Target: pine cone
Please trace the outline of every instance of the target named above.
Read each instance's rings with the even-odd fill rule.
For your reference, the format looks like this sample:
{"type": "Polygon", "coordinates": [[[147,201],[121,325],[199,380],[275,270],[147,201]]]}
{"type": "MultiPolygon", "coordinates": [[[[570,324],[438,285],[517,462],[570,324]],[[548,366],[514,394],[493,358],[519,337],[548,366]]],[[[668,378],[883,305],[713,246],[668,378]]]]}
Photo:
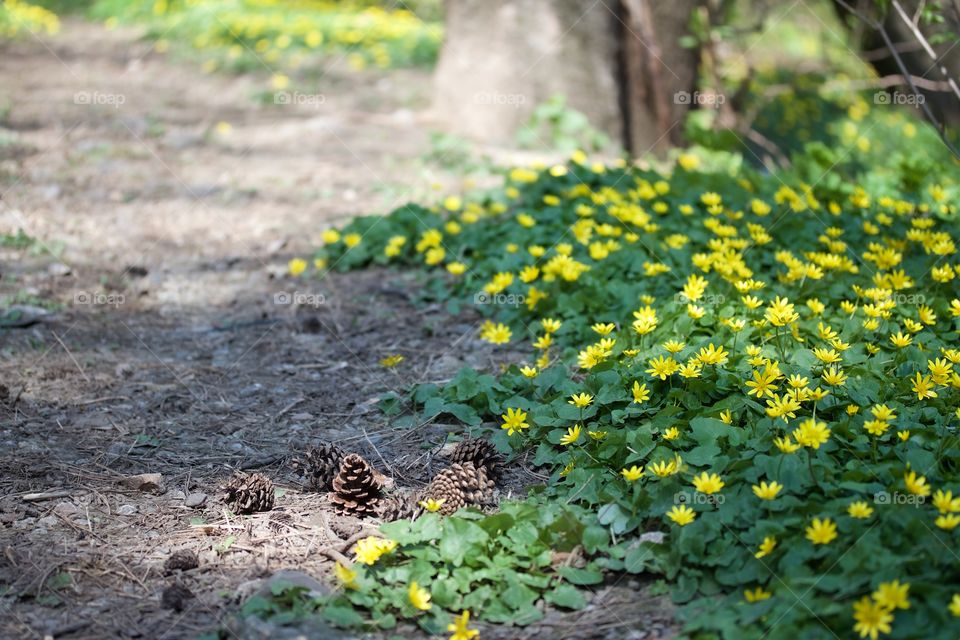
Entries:
{"type": "Polygon", "coordinates": [[[199,567],[199,562],[197,554],[191,550],[186,549],[182,549],[173,553],[166,561],[164,565],[164,571],[165,575],[170,575],[178,571],[186,571],[199,567]]]}
{"type": "Polygon", "coordinates": [[[382,475],[378,473],[360,456],[356,454],[349,454],[343,459],[339,472],[332,482],[333,489],[328,496],[338,513],[359,516],[375,515],[377,502],[381,499],[383,483],[382,475]]]}
{"type": "Polygon", "coordinates": [[[196,597],[187,587],[177,582],[175,582],[164,589],[161,595],[161,604],[164,608],[171,609],[177,612],[181,612],[186,608],[188,601],[196,597]]]}
{"type": "Polygon", "coordinates": [[[273,508],[275,495],[273,482],[263,474],[256,473],[249,475],[238,472],[231,480],[225,488],[225,502],[236,514],[249,514],[262,511],[268,511],[273,508]]]}
{"type": "Polygon", "coordinates": [[[458,443],[455,447],[450,457],[452,463],[472,463],[475,467],[484,469],[489,478],[496,480],[500,477],[504,461],[503,457],[489,441],[481,439],[472,439],[468,438],[458,443]]]}
{"type": "Polygon", "coordinates": [[[425,490],[423,494],[423,499],[431,499],[444,502],[439,511],[442,515],[450,515],[463,506],[477,506],[490,503],[493,499],[494,482],[488,478],[486,471],[482,468],[478,468],[471,463],[456,463],[438,473],[425,490]]]}
{"type": "Polygon", "coordinates": [[[378,517],[382,520],[387,522],[402,519],[410,519],[415,517],[418,511],[415,496],[407,494],[398,494],[381,498],[376,505],[376,512],[378,517]]]}
{"type": "Polygon", "coordinates": [[[308,448],[301,458],[296,458],[290,463],[294,470],[301,476],[305,476],[309,487],[313,490],[319,492],[326,492],[331,490],[333,480],[339,472],[341,463],[346,454],[337,444],[322,442],[317,446],[308,448]]]}

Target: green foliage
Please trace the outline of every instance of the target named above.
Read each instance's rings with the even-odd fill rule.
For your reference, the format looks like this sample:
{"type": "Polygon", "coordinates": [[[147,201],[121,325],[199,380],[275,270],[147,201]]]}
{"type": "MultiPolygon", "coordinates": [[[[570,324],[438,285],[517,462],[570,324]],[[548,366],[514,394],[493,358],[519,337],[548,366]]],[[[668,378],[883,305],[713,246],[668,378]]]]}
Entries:
{"type": "MultiPolygon", "coordinates": [[[[496,376],[465,369],[445,385],[414,386],[409,400],[423,418],[443,415],[473,426],[504,419],[508,409],[524,413],[514,434],[498,429],[493,439],[501,449],[529,453],[550,478],[536,499],[543,505],[569,504],[577,508],[581,544],[594,570],[662,572],[692,633],[734,638],[848,636],[855,622],[855,606],[880,606],[879,585],[897,580],[909,585],[909,609],[883,610],[901,638],[960,628],[949,610],[960,568],[954,555],[941,551],[956,544],[960,492],[958,436],[960,302],[957,298],[957,177],[953,164],[929,162],[930,149],[911,149],[910,138],[869,139],[869,144],[808,143],[789,171],[770,176],[726,155],[679,154],[672,170],[592,164],[580,153],[567,165],[512,170],[502,191],[469,203],[448,199],[439,207],[408,205],[383,218],[361,218],[328,237],[317,258],[338,269],[377,263],[428,266],[433,293],[452,307],[472,305],[489,318],[479,333],[493,343],[535,341],[529,360],[512,364],[496,376]],[[773,500],[757,497],[761,481],[781,486],[773,500]],[[817,537],[815,519],[836,527],[836,536],[817,537]],[[873,163],[873,145],[889,145],[886,159],[873,163]],[[714,474],[724,486],[705,490],[703,474],[714,474]],[[572,394],[592,396],[582,408],[572,404],[572,394]],[[621,473],[635,466],[644,469],[634,481],[621,473]],[[761,543],[770,538],[777,544],[758,558],[761,543]],[[660,531],[664,544],[639,536],[660,531]],[[758,379],[768,379],[767,389],[751,389],[758,379]]],[[[452,529],[432,518],[421,524],[396,524],[385,532],[401,540],[397,553],[405,558],[409,531],[430,530],[429,564],[410,563],[403,580],[418,579],[445,608],[473,606],[445,583],[459,571],[455,558],[480,556],[499,540],[452,529]]],[[[399,615],[398,594],[376,591],[379,578],[347,597],[354,605],[399,615]]],[[[924,126],[891,113],[877,117],[891,127],[927,136],[924,126]]],[[[590,576],[557,571],[570,584],[579,585],[590,576]]],[[[485,602],[482,618],[500,620],[496,607],[485,602]]],[[[386,402],[396,416],[399,400],[386,402]]]]}
{"type": "Polygon", "coordinates": [[[442,38],[442,24],[431,1],[398,6],[358,0],[343,1],[323,0],[209,0],[202,2],[185,2],[181,0],[159,0],[155,1],[97,0],[90,11],[91,15],[112,25],[118,22],[147,23],[151,37],[158,41],[158,48],[164,50],[171,44],[195,49],[206,59],[205,68],[212,70],[219,68],[247,71],[269,68],[309,72],[320,54],[345,58],[351,67],[358,70],[371,66],[378,68],[432,64],[436,58],[442,38]]]}
{"type": "Polygon", "coordinates": [[[582,559],[570,564],[567,554],[582,546],[593,551],[609,544],[608,534],[600,527],[583,524],[591,519],[589,511],[552,502],[528,501],[503,504],[499,512],[491,516],[468,510],[446,518],[429,513],[414,521],[398,521],[381,526],[384,535],[398,543],[398,548],[371,566],[358,565],[358,576],[352,588],[347,588],[328,605],[338,612],[332,621],[343,624],[342,612],[362,608],[367,625],[390,629],[398,618],[416,618],[419,625],[432,634],[443,630],[450,621],[450,612],[469,610],[471,614],[491,622],[525,625],[541,619],[544,612],[534,604],[540,599],[562,609],[580,609],[587,603],[578,586],[599,584],[604,579],[598,560],[582,559]],[[429,587],[434,607],[419,615],[409,602],[408,587],[413,582],[429,587]]]}
{"type": "Polygon", "coordinates": [[[579,148],[591,151],[599,151],[609,148],[611,143],[608,137],[591,125],[586,115],[567,105],[565,97],[561,95],[555,95],[545,102],[535,107],[527,123],[518,132],[516,138],[520,147],[538,149],[550,148],[569,152],[579,148]]]}
{"type": "Polygon", "coordinates": [[[54,34],[59,31],[60,24],[56,15],[42,6],[38,3],[32,3],[21,0],[4,0],[0,5],[0,38],[8,38],[21,37],[25,34],[37,33],[54,34]]]}

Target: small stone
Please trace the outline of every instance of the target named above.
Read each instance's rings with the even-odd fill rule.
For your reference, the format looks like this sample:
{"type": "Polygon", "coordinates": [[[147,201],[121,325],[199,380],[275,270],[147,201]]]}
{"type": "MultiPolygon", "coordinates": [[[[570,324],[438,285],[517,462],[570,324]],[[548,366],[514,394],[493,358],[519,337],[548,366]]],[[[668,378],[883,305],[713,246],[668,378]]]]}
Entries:
{"type": "Polygon", "coordinates": [[[156,473],[146,473],[133,476],[129,476],[124,478],[120,481],[123,486],[137,491],[161,494],[165,492],[165,488],[163,483],[162,474],[156,473]]]}
{"type": "Polygon", "coordinates": [[[125,504],[127,505],[121,505],[116,511],[118,515],[130,516],[136,514],[138,510],[135,505],[125,504]]]}
{"type": "Polygon", "coordinates": [[[63,263],[58,262],[48,265],[48,273],[53,276],[60,277],[66,276],[72,273],[71,267],[63,263]]]}
{"type": "Polygon", "coordinates": [[[197,508],[201,506],[206,502],[207,498],[207,494],[198,492],[189,494],[184,501],[184,505],[189,508],[197,508]]]}
{"type": "Polygon", "coordinates": [[[53,510],[54,513],[65,517],[69,517],[77,513],[78,513],[78,508],[71,502],[64,501],[58,503],[53,510]]]}

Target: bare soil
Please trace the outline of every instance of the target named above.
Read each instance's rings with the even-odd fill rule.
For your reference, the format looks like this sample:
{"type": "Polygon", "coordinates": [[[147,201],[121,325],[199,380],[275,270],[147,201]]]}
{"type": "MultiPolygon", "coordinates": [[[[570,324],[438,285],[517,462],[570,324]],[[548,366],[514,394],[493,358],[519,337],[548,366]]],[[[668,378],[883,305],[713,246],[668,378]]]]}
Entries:
{"type": "MultiPolygon", "coordinates": [[[[288,459],[313,440],[332,440],[360,452],[400,483],[416,487],[442,464],[441,448],[450,434],[462,435],[462,425],[429,423],[401,429],[377,408],[380,397],[418,382],[449,380],[463,365],[494,370],[504,355],[475,340],[478,318],[467,310],[458,317],[418,300],[420,274],[371,270],[311,279],[289,278],[285,266],[290,257],[308,255],[323,229],[358,213],[384,212],[406,201],[427,181],[419,160],[429,149],[430,123],[423,114],[431,82],[426,71],[402,71],[380,76],[324,74],[322,105],[266,106],[252,98],[268,83],[263,76],[204,75],[192,64],[159,57],[137,33],[68,21],[60,37],[0,44],[0,133],[15,142],[0,145],[0,233],[22,229],[37,241],[27,248],[0,248],[0,296],[50,310],[30,326],[0,330],[0,638],[192,638],[226,625],[236,637],[280,636],[276,629],[246,628],[232,616],[259,579],[288,568],[327,580],[330,549],[341,550],[362,524],[334,517],[322,496],[305,491],[289,470],[288,459]],[[282,490],[273,512],[239,519],[226,512],[218,490],[237,469],[268,474],[282,490]],[[161,606],[161,594],[172,582],[162,565],[179,548],[198,552],[201,565],[179,579],[194,595],[180,613],[161,606]],[[407,358],[397,369],[383,369],[378,361],[395,353],[407,358]],[[131,480],[141,474],[161,474],[161,488],[131,480]]],[[[544,628],[484,630],[484,637],[666,637],[673,634],[668,607],[633,583],[605,590],[584,613],[550,615],[544,628]]],[[[542,479],[517,460],[502,494],[514,495],[542,479]]],[[[306,637],[325,637],[329,630],[307,630],[306,637]]]]}

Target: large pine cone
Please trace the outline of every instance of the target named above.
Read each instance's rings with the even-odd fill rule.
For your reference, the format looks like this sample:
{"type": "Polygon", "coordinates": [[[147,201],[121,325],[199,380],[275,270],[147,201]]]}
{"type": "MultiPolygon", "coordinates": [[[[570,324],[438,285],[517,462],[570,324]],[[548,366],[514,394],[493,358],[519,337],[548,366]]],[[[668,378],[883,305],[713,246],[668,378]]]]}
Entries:
{"type": "Polygon", "coordinates": [[[249,514],[262,511],[268,511],[273,508],[275,496],[274,485],[270,479],[258,473],[248,475],[238,472],[231,480],[225,488],[225,501],[232,511],[238,514],[249,514]]]}
{"type": "Polygon", "coordinates": [[[438,473],[424,491],[422,496],[424,500],[431,499],[444,502],[438,511],[443,515],[450,515],[462,507],[488,504],[493,501],[494,481],[489,478],[484,468],[479,468],[468,462],[454,464],[438,473]]]}
{"type": "Polygon", "coordinates": [[[500,477],[504,461],[503,457],[489,441],[481,439],[472,439],[468,438],[458,443],[451,454],[451,463],[472,463],[475,467],[484,469],[489,478],[496,480],[500,477]]]}
{"type": "Polygon", "coordinates": [[[333,480],[332,485],[333,490],[329,494],[329,499],[339,513],[360,516],[376,515],[376,506],[382,495],[383,481],[383,476],[375,471],[362,457],[356,454],[349,454],[343,459],[339,472],[333,480]]]}
{"type": "Polygon", "coordinates": [[[300,458],[296,458],[291,461],[291,466],[300,476],[304,476],[310,489],[319,492],[331,491],[333,480],[339,472],[342,461],[347,454],[336,444],[323,442],[317,446],[308,448],[300,458]]]}

